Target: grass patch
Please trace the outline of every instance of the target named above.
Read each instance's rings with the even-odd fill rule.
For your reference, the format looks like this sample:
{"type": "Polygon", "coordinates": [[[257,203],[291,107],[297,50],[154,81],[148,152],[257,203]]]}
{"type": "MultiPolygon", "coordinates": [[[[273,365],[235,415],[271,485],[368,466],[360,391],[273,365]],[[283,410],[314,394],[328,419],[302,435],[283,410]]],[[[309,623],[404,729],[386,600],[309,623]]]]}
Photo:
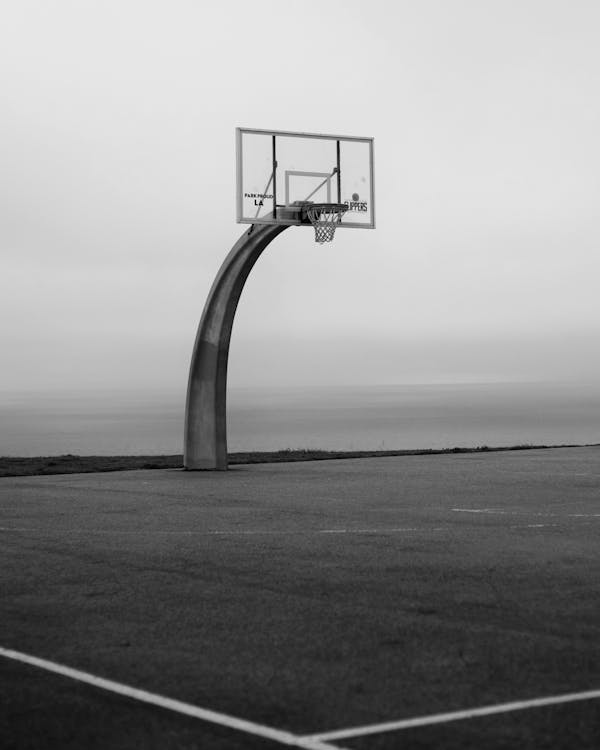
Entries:
{"type": "Polygon", "coordinates": [[[136,469],[182,468],[183,464],[182,455],[142,456],[82,456],[68,454],[59,456],[39,457],[0,457],[0,476],[23,476],[116,471],[136,469]]]}
{"type": "MultiPolygon", "coordinates": [[[[0,477],[66,474],[75,473],[104,472],[141,469],[183,469],[183,458],[182,454],[141,456],[81,456],[68,454],[60,456],[38,457],[0,457],[0,477]]],[[[229,454],[229,465],[290,462],[379,457],[460,454],[574,447],[599,447],[599,444],[587,445],[568,444],[556,445],[540,445],[525,444],[505,447],[490,447],[486,445],[475,447],[457,447],[442,449],[385,450],[363,451],[331,451],[311,449],[294,450],[290,449],[270,452],[242,452],[229,454]]]]}

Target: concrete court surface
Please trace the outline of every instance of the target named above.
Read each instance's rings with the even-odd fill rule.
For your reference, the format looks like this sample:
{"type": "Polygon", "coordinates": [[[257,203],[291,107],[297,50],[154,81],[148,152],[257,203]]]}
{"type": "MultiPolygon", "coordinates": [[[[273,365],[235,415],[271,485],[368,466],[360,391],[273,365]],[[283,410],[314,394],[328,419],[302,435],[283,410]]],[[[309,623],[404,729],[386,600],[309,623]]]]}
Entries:
{"type": "MultiPolygon", "coordinates": [[[[464,709],[600,689],[600,447],[488,453],[375,458],[238,466],[225,473],[158,470],[0,479],[0,647],[15,650],[208,709],[303,736],[464,709]]],[[[0,656],[0,745],[5,748],[275,748],[280,743],[150,706],[0,656]]],[[[329,746],[351,748],[591,749],[600,747],[600,700],[596,699],[333,740],[329,746]]]]}

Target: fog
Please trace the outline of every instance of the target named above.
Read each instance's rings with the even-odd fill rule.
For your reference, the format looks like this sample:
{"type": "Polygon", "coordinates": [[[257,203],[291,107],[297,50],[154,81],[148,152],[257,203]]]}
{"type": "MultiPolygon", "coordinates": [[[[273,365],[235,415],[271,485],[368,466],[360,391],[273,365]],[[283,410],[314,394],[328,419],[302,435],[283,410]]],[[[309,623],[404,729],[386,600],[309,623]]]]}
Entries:
{"type": "Polygon", "coordinates": [[[600,8],[596,2],[305,2],[299,6],[262,0],[253,3],[137,2],[5,2],[0,27],[0,249],[1,391],[135,386],[185,390],[191,348],[206,295],[223,258],[246,227],[235,223],[235,126],[374,136],[377,229],[339,230],[332,246],[316,247],[309,228],[290,228],[269,247],[253,271],[240,301],[232,341],[229,382],[233,385],[350,384],[508,380],[597,379],[600,374],[599,332],[600,206],[600,50],[596,42],[600,8]]]}

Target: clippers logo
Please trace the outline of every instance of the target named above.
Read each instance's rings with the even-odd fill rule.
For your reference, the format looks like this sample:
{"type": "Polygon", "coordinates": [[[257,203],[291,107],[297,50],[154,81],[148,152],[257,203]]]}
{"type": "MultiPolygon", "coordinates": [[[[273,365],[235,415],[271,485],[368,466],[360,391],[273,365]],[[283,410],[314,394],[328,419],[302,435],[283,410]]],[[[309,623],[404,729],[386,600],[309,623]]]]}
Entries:
{"type": "Polygon", "coordinates": [[[366,201],[353,200],[349,201],[345,201],[345,205],[347,206],[349,211],[368,212],[368,204],[366,201]]]}

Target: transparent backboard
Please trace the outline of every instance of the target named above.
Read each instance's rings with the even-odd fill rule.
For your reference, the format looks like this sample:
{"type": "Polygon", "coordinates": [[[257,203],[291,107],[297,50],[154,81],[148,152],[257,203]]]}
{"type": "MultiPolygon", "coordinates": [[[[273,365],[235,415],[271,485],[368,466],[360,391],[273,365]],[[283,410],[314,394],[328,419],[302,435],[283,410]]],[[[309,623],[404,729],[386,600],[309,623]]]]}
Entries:
{"type": "Polygon", "coordinates": [[[237,222],[242,223],[299,224],[297,207],[307,203],[345,203],[348,208],[339,224],[340,227],[371,228],[375,227],[373,144],[373,138],[310,134],[237,128],[236,132],[237,144],[237,222]]]}

